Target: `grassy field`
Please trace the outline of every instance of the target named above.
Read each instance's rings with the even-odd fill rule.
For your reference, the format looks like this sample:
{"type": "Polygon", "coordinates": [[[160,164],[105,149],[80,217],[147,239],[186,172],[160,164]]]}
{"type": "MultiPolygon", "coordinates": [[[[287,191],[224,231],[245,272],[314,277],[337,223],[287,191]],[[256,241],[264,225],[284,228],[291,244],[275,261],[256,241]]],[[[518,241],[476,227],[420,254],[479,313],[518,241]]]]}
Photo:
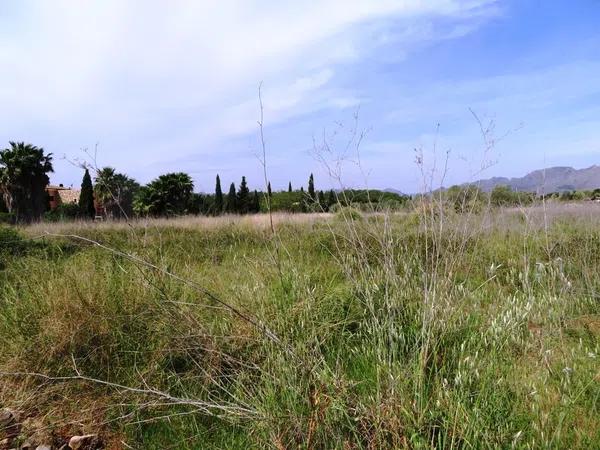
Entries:
{"type": "Polygon", "coordinates": [[[420,212],[363,215],[346,209],[334,215],[276,215],[273,234],[268,216],[200,218],[95,224],[41,224],[0,233],[0,406],[12,408],[26,418],[22,439],[28,430],[43,440],[59,443],[74,433],[100,433],[106,448],[175,449],[226,448],[366,448],[600,448],[600,204],[538,206],[458,215],[425,205],[420,212]]]}

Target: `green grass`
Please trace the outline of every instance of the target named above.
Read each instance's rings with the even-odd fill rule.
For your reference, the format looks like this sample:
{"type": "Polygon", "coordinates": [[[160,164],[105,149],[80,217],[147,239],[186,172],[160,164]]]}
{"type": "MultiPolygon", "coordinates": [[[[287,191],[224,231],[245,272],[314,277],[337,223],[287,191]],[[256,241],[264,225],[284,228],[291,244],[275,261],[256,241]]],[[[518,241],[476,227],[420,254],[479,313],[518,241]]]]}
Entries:
{"type": "Polygon", "coordinates": [[[4,232],[0,259],[0,373],[41,373],[53,377],[83,376],[188,400],[181,405],[149,392],[133,392],[83,380],[44,380],[31,376],[3,375],[0,382],[0,403],[39,420],[52,436],[99,431],[111,448],[178,448],[600,448],[600,228],[596,222],[569,213],[552,221],[547,232],[509,211],[490,216],[450,216],[441,229],[413,214],[357,216],[340,214],[332,219],[278,219],[276,237],[262,222],[232,221],[213,226],[187,219],[129,226],[48,225],[48,231],[82,236],[155,265],[157,269],[81,240],[64,237],[47,237],[30,241],[44,226],[4,232]],[[244,314],[250,321],[220,304],[221,300],[244,314]],[[181,282],[166,271],[196,284],[181,282]],[[266,336],[264,325],[278,338],[266,336]],[[215,405],[204,410],[197,402],[215,405]]]}

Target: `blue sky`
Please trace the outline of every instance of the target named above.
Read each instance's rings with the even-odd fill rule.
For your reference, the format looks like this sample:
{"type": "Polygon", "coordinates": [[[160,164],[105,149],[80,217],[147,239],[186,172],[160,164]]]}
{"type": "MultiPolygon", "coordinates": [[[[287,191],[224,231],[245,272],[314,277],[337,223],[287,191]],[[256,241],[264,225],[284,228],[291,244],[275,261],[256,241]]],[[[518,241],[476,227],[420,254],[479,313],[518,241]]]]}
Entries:
{"type": "Polygon", "coordinates": [[[534,169],[558,165],[586,167],[600,162],[600,3],[596,0],[553,1],[437,0],[323,0],[318,2],[237,0],[207,1],[126,1],[27,0],[0,3],[0,54],[4,69],[0,73],[0,145],[19,139],[41,146],[56,155],[53,182],[78,185],[82,174],[73,161],[90,160],[95,148],[97,166],[111,165],[144,183],[167,171],[185,171],[193,175],[197,191],[212,191],[216,172],[225,184],[247,175],[251,188],[261,188],[258,85],[262,82],[268,172],[275,189],[305,184],[309,173],[314,171],[317,187],[346,186],[392,188],[414,193],[423,180],[415,161],[415,149],[423,153],[426,170],[435,167],[439,182],[446,152],[450,151],[445,185],[494,176],[521,176],[534,169]],[[493,124],[485,142],[474,113],[485,127],[493,124]]]}

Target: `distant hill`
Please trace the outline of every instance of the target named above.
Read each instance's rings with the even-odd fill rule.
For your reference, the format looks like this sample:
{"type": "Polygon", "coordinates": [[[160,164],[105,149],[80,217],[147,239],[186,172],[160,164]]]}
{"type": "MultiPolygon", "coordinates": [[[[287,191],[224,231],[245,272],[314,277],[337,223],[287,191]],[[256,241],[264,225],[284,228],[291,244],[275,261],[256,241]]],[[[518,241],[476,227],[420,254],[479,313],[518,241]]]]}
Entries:
{"type": "Polygon", "coordinates": [[[403,196],[406,195],[401,191],[397,189],[391,188],[385,188],[387,189],[383,189],[383,192],[391,193],[403,196]]]}
{"type": "Polygon", "coordinates": [[[544,169],[534,171],[520,178],[514,178],[496,177],[475,182],[469,184],[475,184],[485,191],[490,191],[495,187],[499,185],[506,185],[517,191],[544,193],[559,192],[577,190],[592,190],[600,187],[600,166],[595,165],[580,170],[569,167],[555,167],[544,169]]]}

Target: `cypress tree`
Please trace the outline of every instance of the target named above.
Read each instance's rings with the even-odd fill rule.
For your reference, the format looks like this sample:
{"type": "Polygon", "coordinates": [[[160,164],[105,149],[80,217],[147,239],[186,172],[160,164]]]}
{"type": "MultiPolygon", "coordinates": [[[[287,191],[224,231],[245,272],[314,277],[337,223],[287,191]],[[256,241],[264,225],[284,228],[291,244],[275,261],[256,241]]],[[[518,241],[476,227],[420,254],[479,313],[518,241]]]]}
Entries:
{"type": "Polygon", "coordinates": [[[318,192],[318,205],[321,210],[327,211],[328,209],[326,204],[324,192],[321,190],[319,191],[318,192]]]}
{"type": "Polygon", "coordinates": [[[292,191],[292,185],[290,180],[288,187],[288,192],[291,193],[292,191]]]}
{"type": "Polygon", "coordinates": [[[304,213],[306,210],[306,203],[305,192],[303,186],[301,186],[300,191],[300,203],[301,209],[304,213]]]}
{"type": "Polygon", "coordinates": [[[329,193],[327,201],[327,207],[330,208],[335,204],[336,204],[337,201],[334,190],[333,189],[329,191],[329,193]]]}
{"type": "Polygon", "coordinates": [[[89,218],[93,219],[95,216],[94,197],[92,181],[88,169],[86,169],[82,181],[80,194],[79,201],[79,206],[80,214],[85,218],[89,218]]]}
{"type": "Polygon", "coordinates": [[[221,184],[219,175],[217,174],[216,178],[215,197],[214,202],[214,206],[215,214],[217,215],[222,213],[224,205],[223,200],[223,193],[221,188],[221,184]]]}
{"type": "Polygon", "coordinates": [[[250,210],[250,193],[247,184],[245,176],[242,176],[241,184],[240,184],[238,193],[237,194],[237,209],[239,213],[243,214],[247,214],[250,210]]]}
{"type": "Polygon", "coordinates": [[[272,197],[272,193],[271,184],[269,180],[267,188],[268,196],[271,197],[272,197]]]}
{"type": "Polygon", "coordinates": [[[316,199],[314,184],[314,178],[312,173],[311,173],[309,178],[308,185],[308,194],[310,198],[311,201],[315,201],[316,199]]]}
{"type": "Polygon", "coordinates": [[[228,213],[236,213],[237,211],[237,204],[236,191],[235,184],[232,182],[230,186],[228,195],[227,195],[225,208],[228,213]]]}
{"type": "Polygon", "coordinates": [[[258,192],[255,189],[252,202],[252,212],[257,213],[261,212],[260,211],[260,200],[258,192]]]}

